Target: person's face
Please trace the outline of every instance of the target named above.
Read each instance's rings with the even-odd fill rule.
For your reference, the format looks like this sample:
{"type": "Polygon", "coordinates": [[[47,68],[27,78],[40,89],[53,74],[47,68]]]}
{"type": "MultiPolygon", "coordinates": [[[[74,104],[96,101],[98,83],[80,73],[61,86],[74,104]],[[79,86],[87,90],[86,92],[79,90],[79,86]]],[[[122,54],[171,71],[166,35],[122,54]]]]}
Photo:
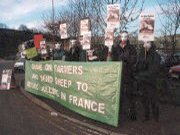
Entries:
{"type": "Polygon", "coordinates": [[[55,44],[55,49],[60,49],[60,44],[55,44]]]}
{"type": "Polygon", "coordinates": [[[128,40],[128,34],[126,33],[122,33],[121,36],[121,41],[123,41],[123,42],[128,40]]]}
{"type": "Polygon", "coordinates": [[[51,47],[50,50],[51,53],[53,51],[51,47]]]}
{"type": "Polygon", "coordinates": [[[25,46],[26,45],[22,44],[22,50],[25,50],[25,46]]]}
{"type": "Polygon", "coordinates": [[[70,48],[74,47],[74,46],[76,42],[76,40],[71,40],[70,47],[70,48]]]}
{"type": "Polygon", "coordinates": [[[148,51],[151,47],[151,42],[145,42],[144,45],[144,49],[145,47],[148,51]]]}

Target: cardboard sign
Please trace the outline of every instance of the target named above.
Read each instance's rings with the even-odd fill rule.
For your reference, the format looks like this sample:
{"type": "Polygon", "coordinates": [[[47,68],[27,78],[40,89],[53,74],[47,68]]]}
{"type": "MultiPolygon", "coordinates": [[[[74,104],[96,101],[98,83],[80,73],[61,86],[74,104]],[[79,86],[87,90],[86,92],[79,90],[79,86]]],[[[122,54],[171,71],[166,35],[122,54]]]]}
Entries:
{"type": "Polygon", "coordinates": [[[108,28],[106,29],[105,38],[105,45],[109,47],[110,49],[112,47],[114,38],[114,29],[112,28],[108,28]]]}
{"type": "Polygon", "coordinates": [[[26,52],[25,50],[27,58],[30,59],[36,57],[38,55],[37,51],[35,47],[31,47],[33,48],[26,49],[26,52]]]}
{"type": "Polygon", "coordinates": [[[12,69],[7,69],[3,70],[2,74],[1,85],[0,89],[7,90],[11,89],[10,88],[11,83],[12,69]]]}
{"type": "Polygon", "coordinates": [[[120,16],[120,5],[118,4],[109,4],[111,5],[107,5],[107,27],[115,28],[119,26],[120,16]]]}
{"type": "Polygon", "coordinates": [[[88,19],[82,19],[80,22],[80,35],[84,35],[85,33],[89,32],[90,28],[90,20],[88,19]]]}
{"type": "Polygon", "coordinates": [[[40,41],[40,45],[41,55],[47,55],[47,51],[46,44],[45,40],[41,40],[43,41],[40,41]]]}
{"type": "Polygon", "coordinates": [[[40,47],[40,41],[44,40],[43,39],[43,35],[41,34],[36,34],[38,35],[34,35],[34,43],[36,48],[39,49],[40,47]]]}
{"type": "Polygon", "coordinates": [[[68,38],[67,28],[67,24],[66,23],[62,23],[61,25],[60,23],[60,33],[61,39],[65,39],[68,38]]]}
{"type": "Polygon", "coordinates": [[[82,46],[83,50],[87,50],[90,49],[91,45],[91,32],[88,32],[84,33],[83,37],[83,41],[82,46]]]}
{"type": "Polygon", "coordinates": [[[143,41],[154,41],[154,29],[155,15],[153,14],[148,14],[142,13],[140,16],[140,22],[139,31],[138,40],[143,41]]]}

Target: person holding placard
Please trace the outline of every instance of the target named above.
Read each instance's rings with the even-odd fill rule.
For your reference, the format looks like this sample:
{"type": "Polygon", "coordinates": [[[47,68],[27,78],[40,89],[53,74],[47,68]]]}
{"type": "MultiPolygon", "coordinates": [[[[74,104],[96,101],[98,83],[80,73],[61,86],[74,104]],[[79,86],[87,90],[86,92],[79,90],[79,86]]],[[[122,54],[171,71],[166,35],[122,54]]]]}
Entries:
{"type": "Polygon", "coordinates": [[[142,102],[144,109],[144,113],[145,117],[143,121],[146,121],[150,119],[150,107],[152,110],[153,118],[157,121],[159,121],[159,112],[158,97],[158,93],[156,88],[156,84],[158,76],[159,76],[160,64],[160,58],[159,54],[155,51],[155,47],[154,42],[146,41],[145,43],[144,41],[144,46],[141,50],[138,57],[137,67],[137,71],[136,80],[137,78],[139,88],[142,93],[142,102]]]}
{"type": "MultiPolygon", "coordinates": [[[[124,85],[122,87],[121,97],[122,95],[121,102],[121,106],[124,106],[126,105],[124,104],[128,102],[127,109],[128,107],[128,114],[131,120],[136,120],[135,98],[134,93],[135,93],[135,89],[133,86],[134,82],[134,78],[133,73],[134,75],[134,70],[137,58],[137,53],[135,48],[132,44],[131,46],[128,37],[128,33],[127,31],[123,31],[120,35],[120,41],[112,46],[112,56],[111,56],[113,61],[122,61],[123,63],[123,68],[122,83],[120,84],[124,85]]],[[[125,113],[127,114],[126,111],[125,113]]],[[[124,107],[120,107],[122,108],[124,107]]]]}
{"type": "Polygon", "coordinates": [[[70,44],[70,48],[68,53],[69,61],[80,61],[80,57],[81,49],[82,49],[80,45],[79,41],[75,40],[77,39],[73,39],[69,42],[72,42],[70,44]]]}

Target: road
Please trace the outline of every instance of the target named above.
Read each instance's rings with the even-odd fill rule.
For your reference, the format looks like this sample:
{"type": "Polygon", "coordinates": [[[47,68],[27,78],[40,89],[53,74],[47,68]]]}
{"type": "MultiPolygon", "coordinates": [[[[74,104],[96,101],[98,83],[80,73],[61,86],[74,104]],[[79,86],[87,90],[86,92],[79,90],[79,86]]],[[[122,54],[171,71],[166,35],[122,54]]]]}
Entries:
{"type": "MultiPolygon", "coordinates": [[[[0,135],[69,135],[72,133],[68,132],[67,127],[65,128],[58,125],[61,124],[57,122],[55,117],[51,116],[50,113],[42,109],[38,106],[37,106],[28,99],[21,93],[19,89],[13,89],[9,90],[0,90],[0,135]]],[[[12,61],[0,61],[0,81],[3,68],[4,69],[13,69],[14,62],[12,61]]]]}
{"type": "Polygon", "coordinates": [[[0,93],[0,135],[62,135],[67,135],[69,134],[66,130],[62,128],[56,127],[52,121],[52,117],[49,113],[44,110],[43,110],[35,105],[22,95],[20,91],[18,89],[14,89],[14,90],[7,91],[1,90],[0,93]]]}

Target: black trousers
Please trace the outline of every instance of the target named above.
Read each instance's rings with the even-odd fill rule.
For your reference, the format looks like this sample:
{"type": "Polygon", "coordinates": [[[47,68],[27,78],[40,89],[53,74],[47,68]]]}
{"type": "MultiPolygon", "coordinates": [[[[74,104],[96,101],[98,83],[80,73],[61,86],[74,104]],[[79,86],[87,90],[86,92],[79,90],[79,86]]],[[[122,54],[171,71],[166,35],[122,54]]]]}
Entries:
{"type": "Polygon", "coordinates": [[[159,108],[158,97],[158,93],[155,87],[152,87],[154,86],[149,84],[145,84],[141,87],[143,87],[142,92],[143,96],[142,97],[142,102],[144,109],[144,111],[145,119],[149,119],[150,117],[150,112],[152,109],[152,114],[153,118],[157,121],[159,120],[159,108]]]}
{"type": "Polygon", "coordinates": [[[129,119],[134,120],[136,119],[136,98],[134,94],[136,90],[136,89],[133,84],[134,84],[134,82],[132,79],[128,81],[122,81],[121,97],[120,101],[121,103],[120,102],[120,107],[123,113],[123,114],[128,115],[129,119]]]}

